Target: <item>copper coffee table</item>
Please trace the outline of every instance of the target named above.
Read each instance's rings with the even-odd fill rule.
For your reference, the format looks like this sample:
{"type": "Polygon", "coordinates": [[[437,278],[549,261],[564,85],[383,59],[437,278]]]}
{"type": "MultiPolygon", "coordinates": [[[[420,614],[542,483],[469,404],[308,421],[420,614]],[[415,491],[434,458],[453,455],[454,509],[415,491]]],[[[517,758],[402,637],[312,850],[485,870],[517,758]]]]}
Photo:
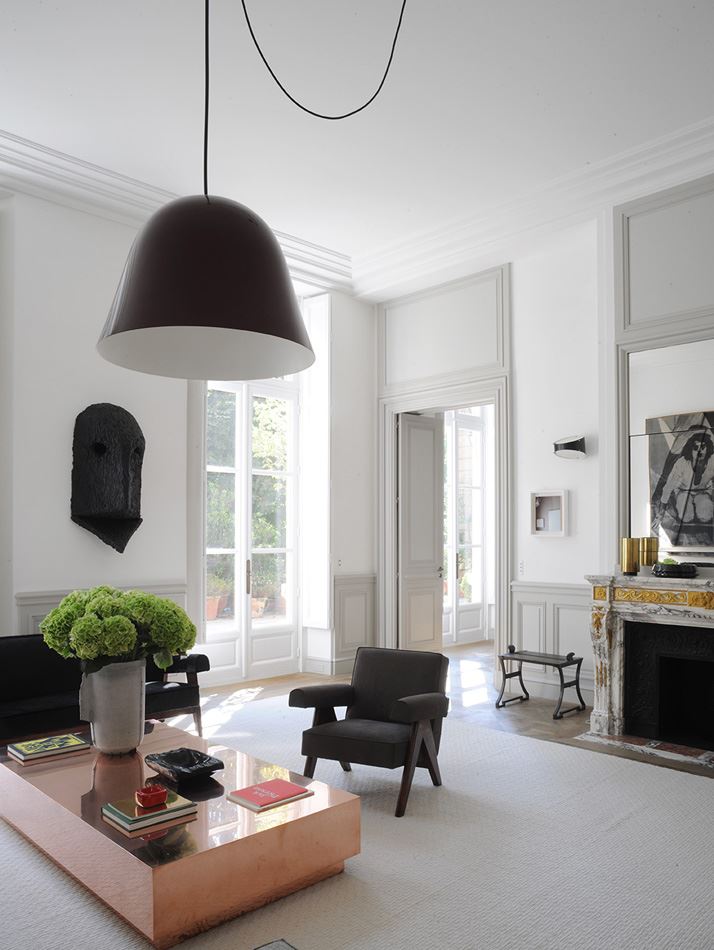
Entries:
{"type": "Polygon", "coordinates": [[[0,816],[159,948],[167,948],[192,935],[343,871],[345,859],[360,853],[360,805],[358,797],[230,748],[157,723],[143,741],[138,753],[113,758],[94,752],[46,764],[19,765],[0,749],[0,816]],[[226,765],[202,791],[206,798],[199,803],[197,820],[173,827],[157,840],[125,837],[101,819],[102,803],[127,796],[156,774],[143,764],[143,755],[183,746],[217,755],[226,765]],[[257,814],[226,799],[226,792],[273,778],[283,778],[312,789],[315,795],[257,814]]]}

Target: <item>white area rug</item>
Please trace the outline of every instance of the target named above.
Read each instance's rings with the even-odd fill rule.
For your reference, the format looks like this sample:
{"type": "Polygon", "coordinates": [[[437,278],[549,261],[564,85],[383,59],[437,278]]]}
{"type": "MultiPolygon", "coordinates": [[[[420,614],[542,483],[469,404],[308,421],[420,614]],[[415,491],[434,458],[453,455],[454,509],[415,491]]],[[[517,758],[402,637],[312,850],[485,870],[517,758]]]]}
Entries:
{"type": "MultiPolygon", "coordinates": [[[[708,950],[714,946],[714,781],[586,750],[493,731],[447,719],[440,758],[444,787],[433,788],[426,773],[417,773],[405,818],[393,818],[400,773],[357,766],[349,775],[335,763],[319,762],[315,777],[362,795],[362,854],[348,862],[344,873],[183,943],[184,950],[250,950],[282,937],[299,950],[618,950],[708,950]]],[[[147,943],[7,826],[0,822],[0,946],[5,950],[147,950],[147,943]]],[[[286,700],[262,700],[242,706],[236,697],[235,711],[220,733],[226,743],[301,771],[300,732],[309,722],[309,712],[286,708],[286,700]]],[[[206,709],[207,735],[216,728],[217,712],[206,709]]]]}

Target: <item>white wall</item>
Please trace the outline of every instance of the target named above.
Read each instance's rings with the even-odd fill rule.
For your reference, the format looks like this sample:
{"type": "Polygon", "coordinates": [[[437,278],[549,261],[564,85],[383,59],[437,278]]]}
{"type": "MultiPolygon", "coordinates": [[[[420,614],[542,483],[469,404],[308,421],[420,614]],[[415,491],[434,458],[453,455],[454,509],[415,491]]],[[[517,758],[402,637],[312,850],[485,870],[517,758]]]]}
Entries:
{"type": "Polygon", "coordinates": [[[302,375],[301,469],[303,632],[303,669],[315,673],[349,672],[357,646],[374,642],[374,585],[376,566],[376,322],[373,307],[335,291],[305,301],[305,318],[316,353],[316,363],[302,375]]]}
{"type": "Polygon", "coordinates": [[[332,568],[334,574],[374,573],[376,569],[376,434],[377,412],[376,387],[376,322],[373,307],[340,293],[333,293],[331,299],[332,366],[331,371],[331,431],[332,568]]]}
{"type": "Polygon", "coordinates": [[[13,495],[12,575],[14,592],[62,589],[105,583],[118,585],[180,583],[186,580],[186,382],[141,375],[106,363],[94,350],[135,232],[133,227],[40,199],[16,195],[14,203],[13,290],[13,495]],[[72,437],[75,418],[87,405],[107,401],[124,407],[135,416],[146,438],[142,493],[143,523],[121,555],[70,520],[72,437]]]}
{"type": "Polygon", "coordinates": [[[13,228],[14,220],[12,200],[8,198],[0,202],[0,445],[4,448],[0,453],[0,635],[11,633],[14,628],[12,560],[12,510],[12,452],[8,449],[12,445],[13,413],[13,250],[14,239],[13,228]]]}
{"type": "Polygon", "coordinates": [[[582,584],[584,575],[596,569],[598,554],[598,322],[597,299],[597,228],[594,220],[563,231],[539,243],[537,251],[515,260],[512,266],[513,454],[513,485],[515,512],[514,576],[520,581],[582,584]],[[567,488],[569,495],[569,528],[566,538],[533,537],[530,533],[530,491],[567,488]],[[562,460],[553,454],[553,441],[568,435],[585,435],[588,454],[584,460],[562,460]]]}

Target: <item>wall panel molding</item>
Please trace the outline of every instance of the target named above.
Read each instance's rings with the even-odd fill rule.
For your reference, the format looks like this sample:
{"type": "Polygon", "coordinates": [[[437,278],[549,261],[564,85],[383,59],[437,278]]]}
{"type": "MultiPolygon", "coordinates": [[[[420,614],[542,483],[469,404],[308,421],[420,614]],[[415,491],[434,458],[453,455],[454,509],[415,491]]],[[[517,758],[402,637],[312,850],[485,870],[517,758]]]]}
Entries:
{"type": "MultiPolygon", "coordinates": [[[[591,587],[586,584],[556,584],[533,582],[511,582],[512,614],[514,620],[513,641],[518,649],[539,650],[550,653],[566,654],[571,651],[584,658],[581,670],[581,688],[588,703],[592,704],[594,663],[590,631],[591,587]]],[[[533,695],[553,699],[557,697],[559,680],[557,672],[551,668],[527,664],[523,669],[524,678],[528,689],[533,695]]],[[[584,720],[583,731],[587,731],[588,723],[584,720]]],[[[497,684],[500,688],[500,673],[497,673],[497,684]]]]}
{"type": "Polygon", "coordinates": [[[714,282],[707,252],[700,261],[695,254],[680,256],[679,251],[690,243],[694,251],[698,247],[710,248],[714,229],[714,174],[631,201],[614,209],[615,296],[616,337],[618,342],[633,341],[649,342],[653,336],[660,340],[685,334],[710,335],[714,316],[714,282]],[[659,302],[635,299],[634,294],[641,285],[655,282],[661,274],[663,291],[679,286],[679,296],[692,295],[689,306],[659,306],[659,302]],[[638,276],[643,256],[652,260],[653,273],[649,281],[638,276]],[[699,305],[693,305],[700,292],[699,305]],[[671,275],[665,270],[671,265],[671,275]],[[661,218],[659,227],[654,223],[661,218]]]}
{"type": "MultiPolygon", "coordinates": [[[[69,590],[57,591],[49,591],[23,592],[15,594],[18,622],[18,633],[22,635],[35,634],[39,633],[39,624],[50,611],[59,605],[60,601],[70,592],[69,590]]],[[[185,584],[163,584],[155,585],[138,584],[120,587],[121,591],[137,589],[172,600],[185,609],[187,600],[187,588],[185,584]]]]}
{"type": "Polygon", "coordinates": [[[382,397],[441,389],[445,386],[464,384],[479,379],[495,378],[506,374],[510,368],[510,266],[506,264],[416,293],[385,302],[378,310],[378,395],[382,397]],[[429,357],[430,372],[421,372],[418,365],[409,366],[411,354],[429,357]],[[487,359],[479,361],[478,354],[483,351],[484,337],[489,339],[487,359]],[[435,361],[444,363],[441,371],[434,373],[431,368],[435,361]],[[445,343],[450,339],[458,352],[449,352],[445,343]],[[416,345],[410,347],[410,334],[416,337],[416,345]],[[452,320],[453,327],[446,325],[448,320],[452,320]],[[463,365],[453,365],[454,359],[463,365]]]}
{"type": "Polygon", "coordinates": [[[358,646],[375,646],[376,628],[376,574],[354,574],[352,575],[335,575],[334,581],[335,672],[343,671],[337,667],[342,667],[353,662],[358,646]]]}

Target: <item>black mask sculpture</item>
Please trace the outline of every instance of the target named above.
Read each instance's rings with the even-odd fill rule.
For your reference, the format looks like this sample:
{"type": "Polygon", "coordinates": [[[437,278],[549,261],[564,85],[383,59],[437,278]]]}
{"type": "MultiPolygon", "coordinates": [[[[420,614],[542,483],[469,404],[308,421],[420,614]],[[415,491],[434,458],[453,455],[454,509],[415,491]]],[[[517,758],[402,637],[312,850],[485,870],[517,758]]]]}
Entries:
{"type": "Polygon", "coordinates": [[[71,512],[72,520],[121,553],[140,524],[141,470],[145,447],[145,440],[137,421],[126,409],[110,404],[96,404],[88,407],[77,416],[74,429],[71,512]]]}

